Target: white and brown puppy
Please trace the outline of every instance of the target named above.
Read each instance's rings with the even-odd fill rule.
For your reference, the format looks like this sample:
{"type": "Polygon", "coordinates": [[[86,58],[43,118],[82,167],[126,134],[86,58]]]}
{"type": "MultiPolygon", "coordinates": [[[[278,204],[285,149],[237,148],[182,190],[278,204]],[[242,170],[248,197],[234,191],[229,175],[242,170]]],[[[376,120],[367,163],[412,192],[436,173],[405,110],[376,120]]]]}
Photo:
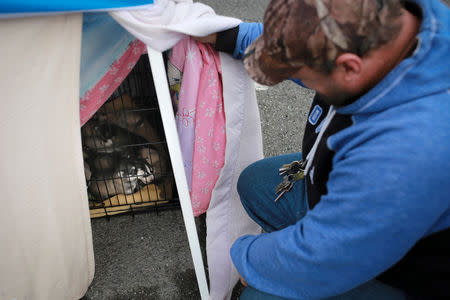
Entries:
{"type": "Polygon", "coordinates": [[[136,166],[132,165],[127,162],[122,162],[119,166],[115,171],[107,173],[102,174],[91,178],[89,187],[89,191],[99,200],[103,201],[112,196],[119,194],[131,194],[137,191],[139,178],[138,178],[136,166]]]}

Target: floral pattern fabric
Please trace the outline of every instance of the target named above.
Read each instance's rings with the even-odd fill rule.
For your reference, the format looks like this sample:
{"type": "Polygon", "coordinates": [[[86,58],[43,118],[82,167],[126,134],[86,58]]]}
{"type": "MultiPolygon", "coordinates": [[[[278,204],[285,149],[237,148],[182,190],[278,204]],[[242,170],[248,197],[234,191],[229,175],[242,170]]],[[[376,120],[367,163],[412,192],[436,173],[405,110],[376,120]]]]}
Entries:
{"type": "Polygon", "coordinates": [[[142,54],[147,52],[145,44],[138,40],[134,40],[129,45],[125,52],[108,67],[106,72],[103,76],[91,89],[86,91],[80,98],[80,125],[83,126],[107,100],[127,76],[136,64],[142,54]]]}
{"type": "Polygon", "coordinates": [[[212,191],[218,179],[224,163],[226,141],[225,122],[225,114],[223,106],[223,99],[221,73],[219,54],[209,45],[197,42],[189,37],[185,37],[172,50],[168,69],[169,81],[173,95],[173,100],[176,107],[176,116],[177,126],[186,174],[190,190],[194,217],[207,211],[210,202],[212,191]],[[182,81],[178,78],[182,73],[182,81]]]}

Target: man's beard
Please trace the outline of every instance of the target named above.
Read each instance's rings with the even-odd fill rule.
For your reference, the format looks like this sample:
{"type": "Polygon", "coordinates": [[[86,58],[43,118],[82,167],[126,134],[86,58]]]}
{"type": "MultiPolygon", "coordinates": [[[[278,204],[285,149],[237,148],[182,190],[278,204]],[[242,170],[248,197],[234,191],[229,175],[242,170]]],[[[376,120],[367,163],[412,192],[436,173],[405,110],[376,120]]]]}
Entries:
{"type": "Polygon", "coordinates": [[[360,96],[360,95],[356,96],[341,92],[336,92],[335,94],[327,96],[321,93],[317,92],[316,92],[318,97],[328,104],[336,107],[340,107],[348,105],[356,101],[360,96]]]}

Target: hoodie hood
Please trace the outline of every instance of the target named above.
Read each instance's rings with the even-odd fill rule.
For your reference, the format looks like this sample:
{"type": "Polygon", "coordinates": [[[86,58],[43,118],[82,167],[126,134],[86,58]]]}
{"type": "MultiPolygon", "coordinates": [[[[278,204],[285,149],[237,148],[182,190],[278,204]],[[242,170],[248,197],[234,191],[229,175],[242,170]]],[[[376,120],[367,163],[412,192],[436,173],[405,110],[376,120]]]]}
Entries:
{"type": "Polygon", "coordinates": [[[409,1],[418,4],[422,11],[422,20],[418,36],[418,44],[412,56],[404,60],[396,67],[380,82],[367,93],[360,98],[355,102],[349,105],[337,109],[337,112],[343,114],[358,114],[373,113],[420,98],[426,97],[427,95],[445,92],[449,94],[450,86],[450,29],[450,9],[444,4],[439,1],[417,0],[409,1]]]}

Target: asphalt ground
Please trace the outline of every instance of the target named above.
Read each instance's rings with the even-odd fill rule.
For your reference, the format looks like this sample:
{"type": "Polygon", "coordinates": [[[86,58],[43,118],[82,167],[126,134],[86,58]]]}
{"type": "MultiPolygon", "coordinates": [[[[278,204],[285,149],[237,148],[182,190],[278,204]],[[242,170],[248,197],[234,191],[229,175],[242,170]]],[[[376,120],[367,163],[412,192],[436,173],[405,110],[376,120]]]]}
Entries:
{"type": "MultiPolygon", "coordinates": [[[[128,215],[118,216],[107,219],[92,219],[92,226],[96,267],[95,277],[84,299],[88,300],[169,299],[200,299],[181,211],[176,209],[157,213],[150,212],[133,216],[128,215]]],[[[302,88],[291,82],[284,82],[273,87],[258,87],[257,94],[261,117],[263,135],[264,153],[266,157],[301,151],[301,140],[307,113],[314,92],[302,88]]],[[[217,14],[236,17],[249,22],[261,21],[268,0],[248,0],[244,1],[232,0],[225,1],[213,0],[201,1],[213,7],[217,14]]],[[[204,243],[205,235],[204,221],[197,219],[200,240],[204,243]]],[[[233,299],[237,298],[240,289],[238,285],[233,299]]],[[[448,5],[450,0],[444,0],[448,5]]]]}

